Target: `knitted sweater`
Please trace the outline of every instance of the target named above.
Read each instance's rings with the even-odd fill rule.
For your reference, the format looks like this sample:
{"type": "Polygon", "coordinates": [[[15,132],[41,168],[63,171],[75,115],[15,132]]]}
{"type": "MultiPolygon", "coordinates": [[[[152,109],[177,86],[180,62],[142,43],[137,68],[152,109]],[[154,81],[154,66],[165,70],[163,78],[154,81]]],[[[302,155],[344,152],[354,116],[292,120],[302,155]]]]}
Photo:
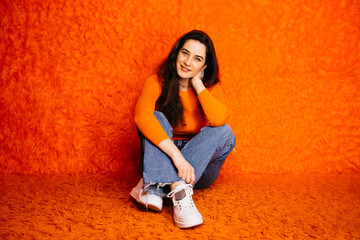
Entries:
{"type": "MultiPolygon", "coordinates": [[[[221,88],[217,85],[209,89],[202,90],[197,96],[195,91],[191,89],[187,91],[179,91],[181,101],[183,105],[184,113],[184,121],[173,128],[173,140],[180,139],[189,139],[196,135],[200,130],[203,127],[207,125],[214,126],[221,126],[225,124],[228,117],[228,109],[219,101],[216,99],[221,99],[222,93],[221,88]]],[[[153,75],[145,81],[140,97],[135,108],[135,124],[145,137],[157,146],[164,140],[169,138],[154,115],[154,111],[156,110],[156,102],[161,93],[161,83],[160,83],[157,75],[153,75]]]]}

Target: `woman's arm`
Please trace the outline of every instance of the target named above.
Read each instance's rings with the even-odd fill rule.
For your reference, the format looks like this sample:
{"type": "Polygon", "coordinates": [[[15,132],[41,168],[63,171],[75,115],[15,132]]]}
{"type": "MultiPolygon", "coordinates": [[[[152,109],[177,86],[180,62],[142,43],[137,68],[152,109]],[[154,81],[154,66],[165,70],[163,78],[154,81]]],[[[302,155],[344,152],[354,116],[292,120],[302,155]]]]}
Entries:
{"type": "Polygon", "coordinates": [[[178,175],[181,179],[190,184],[194,184],[195,180],[195,171],[193,167],[188,163],[179,150],[170,139],[166,139],[161,142],[158,146],[159,148],[171,158],[174,164],[178,171],[178,175]]]}
{"type": "Polygon", "coordinates": [[[225,105],[216,99],[216,97],[221,97],[222,93],[220,87],[212,87],[211,92],[207,89],[206,89],[201,79],[201,70],[191,81],[192,86],[197,94],[200,103],[203,109],[208,121],[210,126],[221,126],[225,124],[228,118],[228,111],[225,105]]]}
{"type": "Polygon", "coordinates": [[[161,87],[156,75],[151,76],[153,77],[148,78],[145,82],[140,96],[135,108],[135,113],[134,120],[137,127],[144,136],[151,141],[154,145],[158,146],[160,142],[164,140],[169,138],[159,122],[154,115],[155,108],[156,102],[161,93],[161,87]]]}
{"type": "Polygon", "coordinates": [[[171,158],[175,166],[178,170],[178,176],[186,182],[192,184],[195,182],[195,176],[194,169],[185,159],[182,155],[180,151],[169,138],[159,122],[154,115],[155,107],[156,102],[161,93],[161,87],[157,79],[156,75],[155,75],[145,81],[143,89],[135,108],[135,115],[134,120],[136,125],[142,134],[153,143],[157,146],[165,153],[171,158]]]}

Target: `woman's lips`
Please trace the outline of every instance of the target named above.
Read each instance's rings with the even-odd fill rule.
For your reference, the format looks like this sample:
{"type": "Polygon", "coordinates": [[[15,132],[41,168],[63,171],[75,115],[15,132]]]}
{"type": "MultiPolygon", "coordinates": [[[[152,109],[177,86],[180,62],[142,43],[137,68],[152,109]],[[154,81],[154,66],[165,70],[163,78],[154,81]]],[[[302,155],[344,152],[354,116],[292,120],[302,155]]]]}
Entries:
{"type": "Polygon", "coordinates": [[[181,70],[184,72],[187,72],[191,71],[191,70],[183,66],[181,66],[181,70]]]}

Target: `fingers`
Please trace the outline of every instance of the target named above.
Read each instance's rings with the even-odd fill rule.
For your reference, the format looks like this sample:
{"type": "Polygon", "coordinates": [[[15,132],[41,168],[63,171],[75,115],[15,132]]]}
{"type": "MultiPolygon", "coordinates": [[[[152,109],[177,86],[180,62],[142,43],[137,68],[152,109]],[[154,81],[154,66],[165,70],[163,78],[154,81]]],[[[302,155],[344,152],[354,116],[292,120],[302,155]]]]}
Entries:
{"type": "Polygon", "coordinates": [[[190,178],[189,184],[193,185],[195,182],[195,172],[193,171],[191,175],[191,180],[190,178]]]}
{"type": "Polygon", "coordinates": [[[194,170],[192,167],[192,171],[191,169],[189,173],[188,171],[188,173],[185,180],[184,181],[190,184],[194,184],[193,183],[195,179],[194,178],[194,170]]]}
{"type": "Polygon", "coordinates": [[[194,169],[191,165],[184,168],[179,169],[178,172],[178,176],[187,183],[192,184],[190,185],[194,184],[195,180],[195,173],[194,169]]]}
{"type": "Polygon", "coordinates": [[[192,165],[187,162],[186,159],[185,160],[181,154],[179,158],[174,158],[174,163],[178,171],[178,176],[184,181],[192,185],[195,183],[195,170],[192,166],[192,165]]]}
{"type": "Polygon", "coordinates": [[[199,75],[199,79],[201,79],[202,80],[204,76],[204,70],[200,71],[199,75]]]}
{"type": "Polygon", "coordinates": [[[202,80],[204,76],[204,70],[206,69],[207,65],[204,65],[202,68],[197,74],[194,78],[198,78],[198,79],[202,80]]]}

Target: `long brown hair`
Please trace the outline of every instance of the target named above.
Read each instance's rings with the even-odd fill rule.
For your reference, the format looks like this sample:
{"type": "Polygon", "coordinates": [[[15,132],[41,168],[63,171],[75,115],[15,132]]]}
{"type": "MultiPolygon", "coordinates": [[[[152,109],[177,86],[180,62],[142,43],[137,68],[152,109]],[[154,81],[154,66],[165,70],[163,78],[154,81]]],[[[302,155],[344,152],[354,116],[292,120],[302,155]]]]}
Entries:
{"type": "Polygon", "coordinates": [[[219,75],[219,67],[213,43],[209,36],[204,32],[197,30],[192,30],[181,37],[176,41],[167,58],[160,65],[157,73],[162,85],[162,91],[157,103],[159,112],[160,110],[165,115],[172,126],[177,126],[179,122],[183,122],[183,106],[179,94],[179,82],[180,78],[177,73],[176,64],[177,57],[180,50],[182,48],[186,41],[190,39],[199,41],[206,46],[206,56],[205,65],[207,65],[204,72],[203,82],[206,88],[209,88],[220,82],[219,75]]]}

